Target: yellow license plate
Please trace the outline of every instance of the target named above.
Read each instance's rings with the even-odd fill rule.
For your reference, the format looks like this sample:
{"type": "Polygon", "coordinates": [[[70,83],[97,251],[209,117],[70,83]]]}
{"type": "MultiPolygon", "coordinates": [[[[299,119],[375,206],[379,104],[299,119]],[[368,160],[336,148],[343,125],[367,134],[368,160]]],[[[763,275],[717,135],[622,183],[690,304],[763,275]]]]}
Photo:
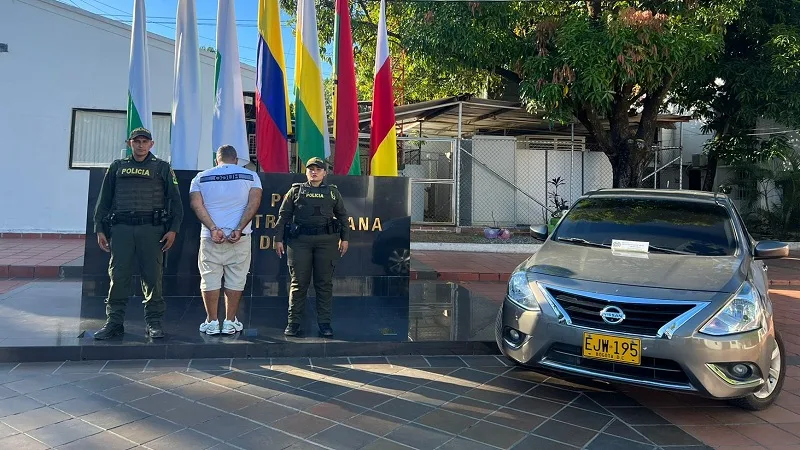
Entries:
{"type": "Polygon", "coordinates": [[[640,339],[619,337],[608,335],[592,333],[584,333],[583,340],[583,348],[582,353],[583,357],[637,365],[641,365],[641,346],[640,339]]]}

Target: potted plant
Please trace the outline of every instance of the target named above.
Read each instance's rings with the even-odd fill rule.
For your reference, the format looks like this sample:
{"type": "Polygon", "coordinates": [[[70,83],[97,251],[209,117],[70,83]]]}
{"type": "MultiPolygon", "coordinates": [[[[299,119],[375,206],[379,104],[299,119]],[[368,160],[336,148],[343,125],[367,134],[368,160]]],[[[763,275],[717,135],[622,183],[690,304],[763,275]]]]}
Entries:
{"type": "Polygon", "coordinates": [[[547,194],[550,202],[554,208],[548,223],[548,231],[552,232],[555,227],[559,222],[564,211],[568,209],[567,201],[558,194],[558,188],[567,183],[560,177],[557,177],[547,182],[549,185],[553,186],[553,190],[547,194]]]}

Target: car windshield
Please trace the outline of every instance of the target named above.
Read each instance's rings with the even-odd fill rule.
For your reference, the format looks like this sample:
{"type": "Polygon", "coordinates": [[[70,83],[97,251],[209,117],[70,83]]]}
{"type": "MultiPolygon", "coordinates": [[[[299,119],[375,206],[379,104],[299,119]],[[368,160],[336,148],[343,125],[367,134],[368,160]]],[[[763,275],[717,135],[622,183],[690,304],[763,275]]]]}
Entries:
{"type": "Polygon", "coordinates": [[[589,198],[578,201],[562,220],[551,239],[576,245],[611,246],[613,240],[647,242],[650,246],[649,252],[682,253],[704,256],[723,256],[736,254],[737,244],[734,226],[727,209],[715,204],[677,199],[625,198],[589,198]]]}

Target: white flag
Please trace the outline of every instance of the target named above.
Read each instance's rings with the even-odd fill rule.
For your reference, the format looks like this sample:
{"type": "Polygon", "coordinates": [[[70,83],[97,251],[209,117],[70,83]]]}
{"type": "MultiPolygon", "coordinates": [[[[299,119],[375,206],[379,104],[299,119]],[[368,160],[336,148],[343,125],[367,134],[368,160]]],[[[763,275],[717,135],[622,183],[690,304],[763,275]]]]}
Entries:
{"type": "Polygon", "coordinates": [[[129,71],[128,105],[127,110],[127,134],[123,139],[127,140],[132,130],[142,126],[153,133],[152,120],[152,111],[150,99],[150,87],[149,64],[146,22],[145,0],[134,0],[129,71]]]}
{"type": "Polygon", "coordinates": [[[249,150],[244,111],[243,94],[238,47],[238,41],[235,20],[235,13],[234,0],[219,0],[217,17],[215,99],[212,130],[212,151],[215,152],[221,145],[231,145],[236,149],[239,159],[239,165],[246,165],[249,161],[249,150]]]}
{"type": "Polygon", "coordinates": [[[177,7],[174,70],[173,100],[171,115],[171,164],[174,169],[193,170],[198,169],[198,155],[200,143],[201,125],[201,118],[199,44],[195,0],[179,0],[177,7]]]}

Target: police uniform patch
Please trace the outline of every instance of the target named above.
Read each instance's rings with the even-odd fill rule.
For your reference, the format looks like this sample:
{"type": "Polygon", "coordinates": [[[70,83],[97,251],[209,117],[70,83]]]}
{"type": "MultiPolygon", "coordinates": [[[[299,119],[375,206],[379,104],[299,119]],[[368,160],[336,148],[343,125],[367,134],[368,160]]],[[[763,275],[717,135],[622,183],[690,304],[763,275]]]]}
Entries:
{"type": "Polygon", "coordinates": [[[178,181],[174,172],[171,168],[170,171],[172,178],[173,184],[178,185],[178,181]]]}

